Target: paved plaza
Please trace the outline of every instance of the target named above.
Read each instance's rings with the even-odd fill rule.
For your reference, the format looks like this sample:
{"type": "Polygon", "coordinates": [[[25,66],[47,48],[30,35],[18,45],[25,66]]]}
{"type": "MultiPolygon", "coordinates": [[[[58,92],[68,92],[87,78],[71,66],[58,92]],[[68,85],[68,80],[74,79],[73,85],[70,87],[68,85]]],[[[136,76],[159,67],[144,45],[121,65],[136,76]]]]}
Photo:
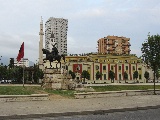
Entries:
{"type": "Polygon", "coordinates": [[[55,116],[70,115],[74,115],[91,114],[105,112],[105,113],[110,112],[124,111],[141,109],[158,108],[160,107],[160,95],[148,95],[144,96],[133,96],[113,97],[100,98],[84,99],[54,99],[47,101],[36,101],[16,102],[0,102],[1,109],[0,110],[0,119],[9,118],[21,118],[37,116],[55,116]],[[6,116],[10,116],[11,117],[6,117],[6,116]]]}

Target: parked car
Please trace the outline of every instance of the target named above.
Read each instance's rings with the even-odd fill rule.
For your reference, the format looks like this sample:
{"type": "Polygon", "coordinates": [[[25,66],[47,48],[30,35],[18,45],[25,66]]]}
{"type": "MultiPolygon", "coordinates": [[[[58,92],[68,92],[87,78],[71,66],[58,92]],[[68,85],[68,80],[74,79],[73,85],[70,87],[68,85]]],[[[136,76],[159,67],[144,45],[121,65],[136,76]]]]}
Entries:
{"type": "Polygon", "coordinates": [[[12,80],[12,84],[18,84],[18,81],[16,80],[12,80]]]}
{"type": "Polygon", "coordinates": [[[5,80],[1,80],[1,83],[5,83],[5,80]]]}
{"type": "Polygon", "coordinates": [[[9,84],[12,83],[12,80],[7,80],[7,81],[9,84]]]}

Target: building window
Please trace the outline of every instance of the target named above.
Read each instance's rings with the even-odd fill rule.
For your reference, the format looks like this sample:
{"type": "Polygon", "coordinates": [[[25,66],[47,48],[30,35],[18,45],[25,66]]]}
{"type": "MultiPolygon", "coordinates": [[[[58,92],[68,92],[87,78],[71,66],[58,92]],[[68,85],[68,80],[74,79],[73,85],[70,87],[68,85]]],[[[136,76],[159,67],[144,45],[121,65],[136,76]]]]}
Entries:
{"type": "Polygon", "coordinates": [[[104,80],[106,80],[106,74],[104,74],[104,80]]]}
{"type": "Polygon", "coordinates": [[[138,68],[138,70],[141,70],[141,68],[138,68]]]}
{"type": "Polygon", "coordinates": [[[78,65],[76,69],[76,70],[80,70],[80,66],[78,65]]]}
{"type": "Polygon", "coordinates": [[[95,62],[98,62],[98,59],[95,59],[95,62]]]}
{"type": "Polygon", "coordinates": [[[113,66],[111,66],[111,70],[113,70],[113,66]]]}
{"type": "Polygon", "coordinates": [[[121,66],[119,66],[119,70],[121,70],[121,66]]]}
{"type": "Polygon", "coordinates": [[[132,66],[132,69],[135,70],[135,66],[132,66]]]}
{"type": "Polygon", "coordinates": [[[128,70],[128,66],[126,66],[126,70],[128,70]]]}
{"type": "Polygon", "coordinates": [[[62,66],[63,69],[65,69],[65,66],[62,66]]]}
{"type": "Polygon", "coordinates": [[[121,80],[121,74],[119,74],[119,80],[121,80]]]}
{"type": "Polygon", "coordinates": [[[96,64],[96,70],[100,69],[99,68],[98,64],[97,66],[96,64]]]}
{"type": "Polygon", "coordinates": [[[141,74],[139,74],[139,79],[141,79],[141,74]]]}
{"type": "Polygon", "coordinates": [[[66,64],[66,70],[68,70],[68,66],[66,64]]]}
{"type": "Polygon", "coordinates": [[[103,70],[106,70],[106,66],[103,66],[103,70]]]}

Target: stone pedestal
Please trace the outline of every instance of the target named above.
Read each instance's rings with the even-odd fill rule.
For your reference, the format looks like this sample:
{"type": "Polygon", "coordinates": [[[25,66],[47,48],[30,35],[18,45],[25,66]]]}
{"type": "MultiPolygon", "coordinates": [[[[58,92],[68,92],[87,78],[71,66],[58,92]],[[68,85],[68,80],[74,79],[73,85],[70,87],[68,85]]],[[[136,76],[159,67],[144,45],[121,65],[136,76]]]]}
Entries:
{"type": "Polygon", "coordinates": [[[66,73],[61,71],[62,70],[57,69],[59,70],[52,68],[46,68],[45,70],[44,68],[44,73],[43,86],[44,88],[55,89],[69,89],[71,82],[70,83],[71,76],[66,73]]]}

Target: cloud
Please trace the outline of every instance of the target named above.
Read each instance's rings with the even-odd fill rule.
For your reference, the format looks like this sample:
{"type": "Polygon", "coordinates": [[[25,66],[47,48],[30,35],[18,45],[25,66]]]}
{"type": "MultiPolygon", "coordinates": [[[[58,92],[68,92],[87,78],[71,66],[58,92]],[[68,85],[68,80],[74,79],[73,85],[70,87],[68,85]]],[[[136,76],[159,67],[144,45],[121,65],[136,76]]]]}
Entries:
{"type": "Polygon", "coordinates": [[[131,49],[131,54],[136,54],[138,58],[139,57],[143,55],[142,54],[141,49],[131,49]]]}
{"type": "Polygon", "coordinates": [[[25,56],[23,57],[30,58],[30,60],[35,61],[37,58],[38,60],[38,51],[39,41],[38,36],[32,35],[15,35],[3,34],[5,35],[0,35],[0,39],[1,47],[0,55],[4,56],[6,57],[7,55],[8,59],[12,57],[15,58],[17,57],[21,44],[24,42],[25,52],[25,56]]]}
{"type": "Polygon", "coordinates": [[[148,31],[152,34],[156,34],[159,32],[160,24],[160,15],[159,17],[160,7],[159,9],[160,4],[159,0],[154,0],[154,2],[149,0],[120,0],[116,1],[110,0],[74,0],[26,0],[13,0],[15,1],[7,0],[0,0],[0,13],[1,17],[0,22],[1,29],[0,30],[0,55],[8,57],[16,57],[21,44],[24,40],[25,46],[25,57],[26,57],[35,62],[38,58],[39,33],[40,27],[39,29],[40,18],[42,15],[44,23],[51,17],[55,17],[68,19],[68,53],[80,53],[93,52],[97,51],[97,40],[104,37],[108,35],[124,36],[130,38],[131,48],[131,53],[141,54],[140,50],[142,42],[147,38],[148,31]]]}

